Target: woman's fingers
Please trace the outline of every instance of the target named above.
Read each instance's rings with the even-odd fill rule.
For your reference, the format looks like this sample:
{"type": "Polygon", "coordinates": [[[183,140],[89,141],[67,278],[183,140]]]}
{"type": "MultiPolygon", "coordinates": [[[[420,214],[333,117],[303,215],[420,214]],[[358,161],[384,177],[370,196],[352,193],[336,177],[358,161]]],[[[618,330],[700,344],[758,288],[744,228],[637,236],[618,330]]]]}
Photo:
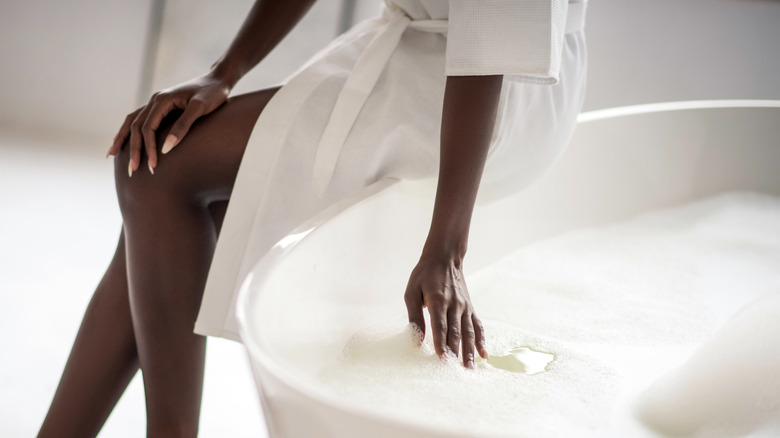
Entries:
{"type": "Polygon", "coordinates": [[[456,307],[452,306],[448,312],[447,327],[447,343],[449,350],[453,352],[457,358],[460,349],[461,333],[461,317],[462,311],[456,307]]]}
{"type": "Polygon", "coordinates": [[[485,335],[484,328],[479,318],[475,314],[471,314],[471,319],[473,326],[475,337],[475,346],[477,351],[482,358],[487,359],[488,355],[485,340],[485,335]]]}
{"type": "Polygon", "coordinates": [[[407,284],[404,296],[409,322],[419,327],[425,337],[425,322],[423,308],[427,307],[430,318],[431,337],[436,354],[443,359],[450,351],[457,357],[461,350],[463,355],[463,365],[468,368],[474,368],[475,352],[487,360],[484,330],[481,321],[474,314],[467,288],[461,271],[448,265],[442,266],[436,262],[431,264],[421,261],[413,271],[407,284]]]}
{"type": "Polygon", "coordinates": [[[433,343],[436,354],[441,357],[445,357],[447,350],[447,334],[448,330],[447,321],[447,309],[442,305],[429,304],[428,308],[430,314],[433,343]]]}
{"type": "Polygon", "coordinates": [[[143,142],[143,137],[141,129],[145,121],[150,109],[150,105],[148,105],[143,108],[130,125],[130,139],[129,143],[130,151],[130,159],[128,165],[128,175],[132,177],[132,173],[137,170],[140,162],[140,153],[143,142]]]}
{"type": "Polygon", "coordinates": [[[407,309],[409,322],[415,325],[421,336],[417,340],[419,345],[424,340],[426,328],[423,311],[423,303],[422,292],[416,288],[414,283],[410,281],[404,294],[404,298],[407,309]]]}
{"type": "MultiPolygon", "coordinates": [[[[130,139],[130,160],[128,166],[129,176],[139,168],[141,156],[141,148],[145,150],[150,172],[154,173],[154,169],[157,165],[156,132],[165,116],[178,106],[173,98],[162,98],[156,93],[149,104],[129,116],[117,137],[123,136],[119,144],[129,135],[130,139]]],[[[163,145],[162,151],[163,155],[177,145],[196,120],[206,113],[206,106],[203,101],[197,98],[191,98],[187,104],[183,112],[172,127],[163,145]]],[[[116,147],[117,139],[111,149],[116,147]]]]}
{"type": "Polygon", "coordinates": [[[165,141],[161,153],[166,154],[177,145],[180,141],[187,133],[195,121],[206,113],[206,106],[204,102],[197,98],[192,98],[189,102],[181,115],[173,125],[165,141]]]}
{"type": "Polygon", "coordinates": [[[142,107],[131,113],[127,115],[123,123],[118,132],[115,136],[112,144],[107,152],[106,158],[116,155],[119,151],[127,138],[130,132],[130,128],[131,124],[140,111],[144,108],[142,107]]]}
{"type": "Polygon", "coordinates": [[[461,322],[462,342],[462,353],[463,365],[469,368],[474,368],[474,360],[475,338],[476,336],[472,320],[472,316],[466,311],[462,316],[461,322]]]}
{"type": "Polygon", "coordinates": [[[155,132],[159,127],[163,118],[175,107],[171,99],[156,99],[150,110],[142,126],[141,130],[144,142],[144,148],[147,154],[147,162],[149,170],[153,175],[157,162],[157,156],[155,132]]]}

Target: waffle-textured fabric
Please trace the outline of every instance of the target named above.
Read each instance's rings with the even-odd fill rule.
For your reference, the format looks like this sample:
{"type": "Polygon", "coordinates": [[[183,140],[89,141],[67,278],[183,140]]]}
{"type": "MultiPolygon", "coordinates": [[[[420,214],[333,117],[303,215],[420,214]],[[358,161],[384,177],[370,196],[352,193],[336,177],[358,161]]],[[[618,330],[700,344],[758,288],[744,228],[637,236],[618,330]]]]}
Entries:
{"type": "Polygon", "coordinates": [[[451,76],[468,75],[503,74],[512,80],[546,84],[558,83],[568,4],[564,1],[536,0],[450,0],[449,5],[449,33],[446,52],[446,74],[451,76]]]}
{"type": "Polygon", "coordinates": [[[585,4],[554,0],[385,0],[377,17],[364,20],[331,42],[288,78],[263,109],[252,132],[241,163],[217,244],[194,332],[239,340],[235,312],[236,294],[246,276],[271,247],[300,224],[332,204],[384,178],[413,179],[435,178],[438,172],[441,117],[446,76],[504,74],[497,116],[478,197],[480,203],[518,192],[549,168],[568,143],[584,98],[586,63],[584,24],[585,4]]]}

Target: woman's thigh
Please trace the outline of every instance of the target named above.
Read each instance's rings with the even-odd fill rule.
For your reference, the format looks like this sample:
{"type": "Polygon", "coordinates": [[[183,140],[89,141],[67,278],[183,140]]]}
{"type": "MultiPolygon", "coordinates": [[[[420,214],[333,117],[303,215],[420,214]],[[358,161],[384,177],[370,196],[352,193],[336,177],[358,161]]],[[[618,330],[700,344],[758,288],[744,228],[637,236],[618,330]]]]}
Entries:
{"type": "Polygon", "coordinates": [[[120,202],[141,203],[156,195],[170,195],[183,197],[189,201],[204,205],[229,199],[238,169],[251,133],[260,114],[280,86],[231,97],[219,108],[197,120],[175,148],[165,155],[161,155],[161,147],[172,125],[181,114],[179,109],[166,116],[156,133],[158,156],[158,163],[153,176],[146,167],[146,157],[143,153],[141,164],[131,178],[127,172],[129,149],[127,141],[115,159],[115,176],[120,202]]]}

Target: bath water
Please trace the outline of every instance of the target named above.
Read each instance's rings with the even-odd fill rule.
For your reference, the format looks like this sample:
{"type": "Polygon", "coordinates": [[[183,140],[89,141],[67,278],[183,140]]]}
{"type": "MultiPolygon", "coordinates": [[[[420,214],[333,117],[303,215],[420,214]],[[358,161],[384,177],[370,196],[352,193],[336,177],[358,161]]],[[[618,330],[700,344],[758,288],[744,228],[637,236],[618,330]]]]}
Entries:
{"type": "Polygon", "coordinates": [[[508,354],[499,356],[490,356],[486,359],[477,356],[475,362],[479,363],[483,361],[489,365],[497,369],[531,375],[546,371],[548,366],[555,358],[555,354],[540,352],[527,347],[516,347],[509,350],[508,354]]]}
{"type": "Polygon", "coordinates": [[[356,331],[335,362],[325,365],[316,377],[325,389],[345,399],[409,421],[476,436],[568,437],[573,436],[624,436],[627,429],[648,436],[684,432],[693,436],[778,436],[778,430],[764,430],[770,418],[780,418],[780,392],[761,388],[779,388],[780,332],[759,321],[780,320],[780,300],[771,298],[780,292],[780,198],[756,193],[727,193],[677,207],[645,213],[630,220],[603,227],[573,231],[523,248],[467,278],[472,302],[485,327],[490,360],[477,360],[475,370],[464,369],[455,358],[442,361],[435,356],[429,335],[418,348],[413,332],[402,317],[356,331]],[[740,383],[749,387],[734,398],[735,389],[716,383],[730,380],[736,372],[751,376],[740,383]],[[703,413],[695,410],[702,402],[722,395],[727,401],[703,413]],[[677,407],[675,424],[664,424],[668,415],[653,414],[677,407]],[[680,384],[707,375],[707,386],[680,384]],[[728,405],[729,400],[750,406],[749,410],[728,405]],[[718,363],[738,364],[727,368],[711,365],[718,363]],[[761,362],[778,366],[759,366],[750,356],[761,362]],[[733,358],[732,350],[748,357],[733,358]]]}

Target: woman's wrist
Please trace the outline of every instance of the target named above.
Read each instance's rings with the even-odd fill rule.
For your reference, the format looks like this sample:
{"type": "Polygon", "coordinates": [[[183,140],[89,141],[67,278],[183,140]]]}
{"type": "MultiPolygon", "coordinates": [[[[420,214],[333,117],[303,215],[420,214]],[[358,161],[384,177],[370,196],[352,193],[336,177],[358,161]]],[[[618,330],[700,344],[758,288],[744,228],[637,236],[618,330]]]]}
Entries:
{"type": "Polygon", "coordinates": [[[424,245],[420,259],[426,261],[442,263],[451,263],[458,267],[462,266],[463,261],[467,250],[467,239],[463,238],[439,238],[429,235],[424,245]]]}
{"type": "Polygon", "coordinates": [[[232,90],[238,81],[240,80],[243,75],[240,71],[240,69],[221,58],[213,64],[208,75],[223,83],[228,89],[232,90]]]}

